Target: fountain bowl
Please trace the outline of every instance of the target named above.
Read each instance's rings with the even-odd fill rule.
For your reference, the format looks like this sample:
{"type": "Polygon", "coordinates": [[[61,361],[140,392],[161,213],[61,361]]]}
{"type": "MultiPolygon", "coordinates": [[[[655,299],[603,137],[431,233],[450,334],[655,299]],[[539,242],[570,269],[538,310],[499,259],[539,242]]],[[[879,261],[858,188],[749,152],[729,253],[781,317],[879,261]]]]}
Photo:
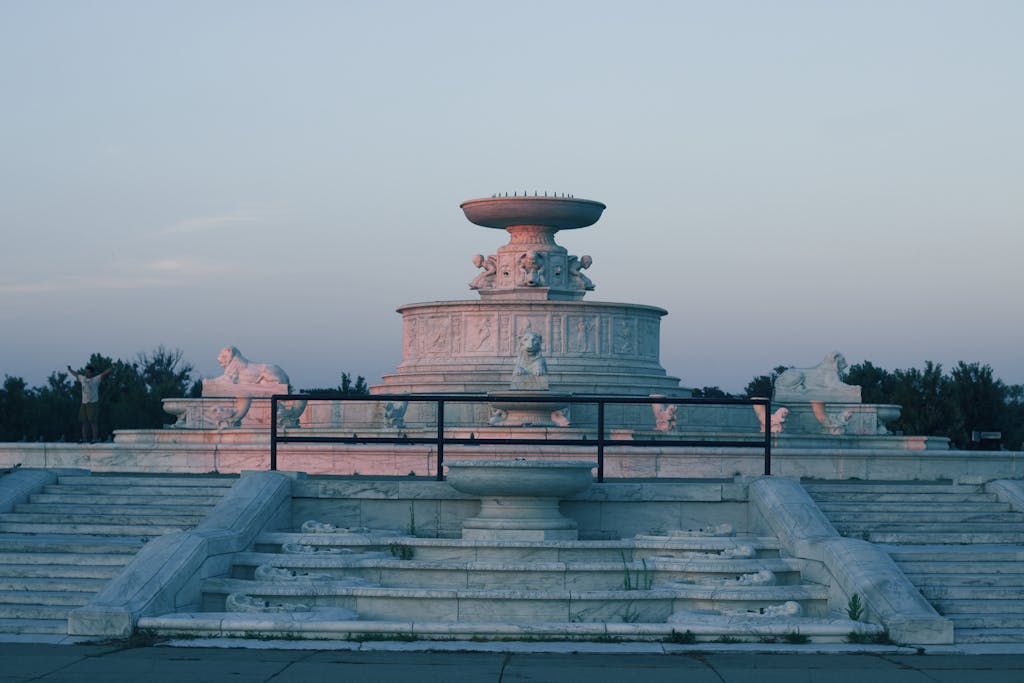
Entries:
{"type": "Polygon", "coordinates": [[[485,497],[517,497],[562,498],[579,493],[589,488],[593,481],[592,470],[598,463],[587,461],[570,461],[514,459],[494,460],[451,460],[444,462],[448,467],[447,481],[456,490],[469,495],[485,497]]]}
{"type": "Polygon", "coordinates": [[[524,197],[498,197],[467,200],[460,205],[469,221],[479,226],[501,229],[517,226],[528,225],[544,226],[561,230],[582,228],[594,224],[600,217],[606,207],[603,203],[591,200],[559,197],[524,197]]]}

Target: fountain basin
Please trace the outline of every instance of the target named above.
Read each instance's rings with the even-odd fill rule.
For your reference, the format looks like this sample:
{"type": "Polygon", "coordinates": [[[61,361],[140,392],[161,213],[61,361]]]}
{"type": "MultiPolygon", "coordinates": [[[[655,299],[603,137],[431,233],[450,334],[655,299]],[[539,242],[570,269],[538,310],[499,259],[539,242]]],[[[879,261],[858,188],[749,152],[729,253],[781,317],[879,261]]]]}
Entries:
{"type": "Polygon", "coordinates": [[[488,391],[489,406],[494,410],[503,411],[499,419],[492,419],[492,424],[510,426],[568,426],[567,419],[563,417],[559,420],[554,420],[552,414],[565,409],[568,405],[567,399],[572,395],[567,393],[542,392],[525,390],[488,391]],[[523,398],[537,399],[542,398],[551,400],[522,401],[523,398]]]}
{"type": "Polygon", "coordinates": [[[600,202],[582,199],[554,197],[524,197],[499,197],[468,200],[460,205],[469,221],[479,226],[501,229],[517,226],[533,225],[554,228],[558,230],[582,228],[594,224],[607,206],[600,202]]]}
{"type": "Polygon", "coordinates": [[[468,540],[577,540],[578,534],[576,522],[563,516],[559,509],[559,499],[585,491],[593,483],[592,470],[597,463],[586,461],[551,461],[512,459],[508,460],[449,460],[447,482],[458,491],[480,498],[481,508],[479,516],[464,521],[462,537],[468,540]]]}

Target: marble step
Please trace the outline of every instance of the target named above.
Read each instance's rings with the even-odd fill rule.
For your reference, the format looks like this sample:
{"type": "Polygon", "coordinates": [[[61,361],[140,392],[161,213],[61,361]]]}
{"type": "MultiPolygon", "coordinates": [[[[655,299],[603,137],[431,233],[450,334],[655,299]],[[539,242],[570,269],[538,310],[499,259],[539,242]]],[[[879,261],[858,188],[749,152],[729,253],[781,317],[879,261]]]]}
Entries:
{"type": "Polygon", "coordinates": [[[201,486],[206,487],[229,488],[237,481],[239,477],[221,477],[205,475],[195,476],[149,476],[115,475],[63,475],[58,478],[58,484],[66,486],[106,486],[111,487],[160,486],[189,487],[201,486]]]}
{"type": "Polygon", "coordinates": [[[257,552],[278,553],[282,545],[291,543],[358,552],[371,551],[388,551],[392,547],[407,546],[416,560],[445,561],[522,561],[555,562],[590,561],[617,562],[657,557],[672,557],[696,559],[717,559],[716,554],[743,545],[753,546],[759,559],[778,557],[779,545],[777,539],[764,537],[692,538],[676,538],[664,540],[566,541],[465,541],[458,539],[421,538],[404,536],[383,536],[352,534],[303,534],[291,532],[268,532],[257,538],[255,545],[257,552]]]}
{"type": "Polygon", "coordinates": [[[104,513],[94,514],[88,513],[41,512],[27,513],[16,512],[0,514],[0,524],[9,523],[75,524],[79,525],[88,524],[121,524],[177,526],[183,528],[193,527],[203,519],[204,515],[190,514],[164,515],[135,515],[121,514],[115,509],[109,509],[104,513]]]}
{"type": "Polygon", "coordinates": [[[929,585],[917,586],[922,595],[931,602],[950,600],[985,600],[1005,602],[1010,601],[1024,601],[1024,585],[1018,584],[1014,586],[991,586],[929,585]]]}
{"type": "Polygon", "coordinates": [[[1001,544],[952,545],[946,544],[924,544],[915,546],[894,544],[881,546],[897,563],[914,561],[931,562],[975,562],[979,563],[998,562],[1024,562],[1024,547],[1001,544]]]}
{"type": "Polygon", "coordinates": [[[926,561],[902,561],[897,564],[903,572],[908,575],[926,576],[933,575],[937,576],[937,580],[947,580],[943,577],[951,579],[958,576],[976,576],[979,580],[1001,575],[1021,577],[1024,586],[1024,564],[1017,561],[980,561],[976,562],[966,561],[926,561]]]}
{"type": "Polygon", "coordinates": [[[989,629],[955,629],[955,640],[957,644],[1006,643],[1024,643],[1024,628],[1003,628],[989,629]]]}
{"type": "Polygon", "coordinates": [[[0,619],[0,633],[6,634],[67,635],[68,625],[66,619],[0,619]]]}
{"type": "MultiPolygon", "coordinates": [[[[906,502],[887,506],[886,510],[898,510],[902,512],[936,512],[940,513],[953,512],[1011,512],[1012,508],[1008,503],[996,502],[958,502],[926,501],[921,502],[906,502]]],[[[877,512],[877,506],[867,505],[863,502],[850,502],[818,501],[818,507],[828,516],[850,512],[877,512]]]]}
{"type": "Polygon", "coordinates": [[[91,592],[45,591],[0,590],[0,604],[11,605],[19,604],[42,605],[79,606],[87,603],[95,593],[91,592]]]}
{"type": "Polygon", "coordinates": [[[66,514],[82,514],[86,515],[109,514],[116,511],[120,515],[130,516],[143,515],[164,516],[183,515],[204,516],[214,509],[213,505],[204,506],[186,505],[122,505],[88,504],[21,503],[14,506],[14,513],[20,513],[31,514],[60,512],[66,514]]]}
{"type": "Polygon", "coordinates": [[[28,500],[32,503],[66,505],[79,504],[113,506],[126,505],[144,505],[199,506],[212,509],[221,499],[220,495],[162,495],[158,496],[140,495],[131,492],[116,494],[94,494],[58,492],[56,493],[39,493],[31,495],[28,500]]]}
{"type": "Polygon", "coordinates": [[[0,577],[15,578],[55,578],[59,579],[68,578],[98,578],[109,579],[121,572],[121,566],[105,566],[50,564],[1,564],[0,569],[0,577]]]}
{"type": "MultiPolygon", "coordinates": [[[[868,531],[866,540],[880,544],[926,544],[930,545],[943,543],[964,545],[975,544],[992,544],[996,543],[1015,544],[1024,544],[1024,532],[968,532],[964,533],[950,532],[868,531]]],[[[857,533],[852,536],[860,537],[861,533],[857,533]]]]}
{"type": "Polygon", "coordinates": [[[15,552],[0,552],[0,566],[14,564],[42,564],[88,566],[112,566],[121,567],[125,565],[132,559],[132,555],[123,554],[89,553],[15,552]]]}
{"type": "Polygon", "coordinates": [[[846,532],[853,533],[864,531],[887,532],[934,533],[997,533],[1024,532],[1024,522],[1001,522],[965,521],[938,521],[931,523],[926,523],[909,521],[905,523],[899,522],[860,522],[834,521],[833,526],[842,533],[846,532]]]}
{"type": "Polygon", "coordinates": [[[327,574],[338,580],[348,577],[363,579],[387,587],[448,588],[593,591],[623,589],[628,578],[631,586],[649,587],[656,584],[675,581],[705,582],[717,580],[725,585],[743,575],[767,569],[775,573],[778,585],[795,585],[801,582],[802,561],[787,559],[745,560],[689,560],[653,559],[648,562],[532,562],[426,561],[385,558],[362,559],[331,556],[311,557],[300,555],[241,553],[233,558],[233,578],[252,579],[257,565],[266,564],[303,573],[327,574]]]}
{"type": "Polygon", "coordinates": [[[976,503],[993,502],[999,502],[994,494],[982,493],[923,493],[919,492],[879,493],[868,491],[825,494],[811,491],[809,496],[816,501],[827,502],[861,502],[874,505],[881,503],[918,503],[941,502],[949,503],[962,502],[976,503]]]}
{"type": "Polygon", "coordinates": [[[366,620],[503,621],[531,622],[542,621],[591,621],[608,620],[631,609],[640,621],[664,622],[671,613],[681,610],[736,608],[755,609],[793,600],[802,603],[808,616],[822,616],[827,612],[828,587],[819,585],[749,587],[690,587],[665,590],[568,591],[390,588],[354,588],[328,582],[259,582],[225,578],[212,578],[203,582],[203,611],[223,611],[227,594],[241,593],[276,604],[280,603],[303,604],[316,607],[353,609],[366,620]]]}
{"type": "Polygon", "coordinates": [[[1024,614],[1024,600],[1017,599],[1005,600],[968,599],[952,600],[943,599],[931,601],[939,613],[948,616],[959,614],[1002,614],[1015,615],[1024,614]]]}
{"type": "Polygon", "coordinates": [[[1024,628],[1024,613],[1018,614],[983,614],[963,613],[949,615],[957,630],[963,629],[1024,628]]]}
{"type": "Polygon", "coordinates": [[[411,639],[453,641],[493,640],[502,641],[531,640],[558,641],[669,641],[688,631],[697,642],[714,642],[726,637],[752,642],[765,642],[766,638],[784,642],[786,635],[797,631],[816,643],[844,643],[852,629],[868,634],[881,632],[880,626],[837,619],[800,618],[775,620],[720,618],[711,622],[698,616],[691,622],[684,619],[678,622],[630,623],[636,615],[628,607],[599,621],[572,621],[458,622],[423,620],[411,622],[407,619],[388,621],[359,619],[346,621],[325,613],[248,614],[244,613],[183,613],[141,618],[137,626],[160,635],[203,637],[251,637],[254,632],[265,638],[379,641],[411,639]]]}
{"type": "Polygon", "coordinates": [[[115,536],[98,536],[66,534],[47,534],[33,535],[0,533],[0,552],[22,552],[26,553],[45,552],[93,553],[134,555],[145,543],[134,536],[119,537],[115,536]]]}
{"type": "Polygon", "coordinates": [[[75,523],[59,524],[11,522],[0,522],[0,532],[9,533],[45,534],[64,533],[79,533],[92,535],[135,536],[148,538],[190,528],[190,525],[130,524],[99,524],[75,523]]]}
{"type": "Polygon", "coordinates": [[[57,484],[44,486],[42,492],[44,494],[71,494],[82,495],[86,494],[109,495],[124,495],[116,492],[128,492],[134,496],[212,496],[220,499],[226,492],[228,488],[215,486],[182,486],[144,485],[125,487],[116,487],[101,485],[82,485],[70,486],[57,484]]]}
{"type": "Polygon", "coordinates": [[[82,578],[34,577],[16,576],[8,577],[0,576],[0,591],[39,592],[56,591],[74,593],[78,592],[87,593],[94,593],[100,591],[108,582],[109,578],[82,578]]]}
{"type": "Polygon", "coordinates": [[[0,604],[0,619],[19,619],[52,620],[67,619],[68,614],[75,606],[45,605],[12,605],[0,604]]]}
{"type": "Polygon", "coordinates": [[[899,482],[882,483],[871,481],[852,482],[848,481],[838,482],[813,482],[805,480],[800,483],[805,490],[812,494],[862,493],[866,492],[881,493],[913,493],[942,494],[977,493],[982,492],[979,486],[972,485],[956,485],[941,483],[921,483],[899,482]]]}
{"type": "Polygon", "coordinates": [[[834,525],[860,525],[894,523],[905,523],[945,525],[967,523],[981,523],[992,524],[1015,523],[1024,524],[1024,513],[1012,512],[978,511],[969,512],[957,511],[945,511],[915,512],[891,509],[873,511],[832,513],[826,515],[834,525]]]}
{"type": "Polygon", "coordinates": [[[911,582],[920,589],[926,586],[967,587],[1024,587],[1024,566],[1018,563],[1015,568],[1018,573],[1001,573],[997,572],[981,573],[985,568],[983,562],[972,567],[974,573],[941,573],[937,572],[923,573],[913,573],[908,571],[905,565],[900,565],[900,568],[911,582]]]}

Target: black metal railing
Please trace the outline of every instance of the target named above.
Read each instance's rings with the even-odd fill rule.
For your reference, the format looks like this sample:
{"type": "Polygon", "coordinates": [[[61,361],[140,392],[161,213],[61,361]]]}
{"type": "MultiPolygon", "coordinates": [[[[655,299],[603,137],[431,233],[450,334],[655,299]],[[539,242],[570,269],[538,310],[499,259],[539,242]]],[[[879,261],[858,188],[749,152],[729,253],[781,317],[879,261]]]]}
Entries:
{"type": "MultiPolygon", "coordinates": [[[[445,445],[476,446],[487,445],[579,446],[595,448],[597,457],[597,482],[604,482],[604,450],[609,445],[632,448],[655,447],[735,447],[764,449],[764,475],[771,475],[771,400],[766,398],[732,399],[586,395],[558,396],[557,401],[566,405],[587,404],[597,406],[597,420],[594,438],[499,438],[481,437],[471,433],[471,438],[445,436],[445,405],[449,403],[495,403],[514,401],[518,403],[551,403],[554,398],[539,395],[510,398],[475,394],[381,394],[368,396],[284,394],[271,396],[270,470],[276,470],[278,445],[290,443],[311,443],[432,445],[436,447],[437,479],[442,482],[445,445]],[[754,440],[679,439],[669,437],[650,439],[611,439],[606,435],[605,406],[621,404],[724,405],[764,405],[764,437],[754,440]],[[394,402],[436,403],[436,436],[408,435],[401,430],[394,436],[326,436],[278,434],[279,403],[287,401],[394,402]]],[[[457,426],[468,430],[466,425],[457,426]]]]}

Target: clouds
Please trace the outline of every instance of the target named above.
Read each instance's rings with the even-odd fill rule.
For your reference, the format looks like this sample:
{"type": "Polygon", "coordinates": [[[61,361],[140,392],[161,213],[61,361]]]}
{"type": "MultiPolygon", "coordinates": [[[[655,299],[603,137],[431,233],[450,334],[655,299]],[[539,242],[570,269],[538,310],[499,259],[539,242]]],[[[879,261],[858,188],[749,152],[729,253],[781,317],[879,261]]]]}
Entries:
{"type": "Polygon", "coordinates": [[[160,236],[195,235],[242,228],[249,228],[266,224],[269,218],[274,212],[263,210],[246,209],[210,215],[187,218],[158,230],[153,234],[160,236]]]}

